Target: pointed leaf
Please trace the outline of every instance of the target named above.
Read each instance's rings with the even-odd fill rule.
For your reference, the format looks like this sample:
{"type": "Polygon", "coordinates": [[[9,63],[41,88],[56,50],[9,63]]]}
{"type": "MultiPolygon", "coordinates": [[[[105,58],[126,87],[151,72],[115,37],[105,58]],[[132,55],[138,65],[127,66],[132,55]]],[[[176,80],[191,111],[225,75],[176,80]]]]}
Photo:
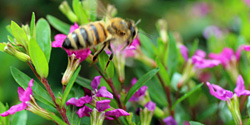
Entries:
{"type": "Polygon", "coordinates": [[[155,68],[157,69],[154,69],[150,71],[141,77],[131,88],[127,94],[126,98],[125,99],[124,104],[126,104],[129,99],[133,96],[136,91],[140,88],[149,80],[154,76],[156,75],[156,74],[159,70],[159,68],[155,68]]]}
{"type": "Polygon", "coordinates": [[[13,115],[11,124],[16,125],[26,125],[27,121],[27,111],[26,110],[22,110],[24,111],[17,112],[13,115]]]}
{"type": "Polygon", "coordinates": [[[157,65],[159,68],[159,73],[164,82],[165,85],[168,86],[170,85],[170,79],[166,69],[163,64],[162,64],[158,58],[156,60],[157,65]]]}
{"type": "Polygon", "coordinates": [[[188,122],[191,124],[189,125],[205,125],[199,122],[193,121],[188,122]]]}
{"type": "Polygon", "coordinates": [[[55,17],[50,15],[45,16],[47,17],[47,19],[52,26],[56,29],[64,34],[68,34],[70,29],[70,25],[65,23],[66,22],[63,22],[55,17]]]}
{"type": "MultiPolygon", "coordinates": [[[[34,79],[34,83],[32,87],[33,92],[35,99],[36,99],[43,103],[47,105],[49,105],[53,107],[55,107],[55,105],[52,100],[50,96],[46,90],[44,90],[34,79]]],[[[28,86],[28,84],[31,79],[31,78],[16,68],[15,67],[11,67],[11,69],[10,67],[11,73],[16,82],[23,88],[27,88],[28,86]]]]}
{"type": "Polygon", "coordinates": [[[168,71],[170,78],[171,78],[173,74],[176,70],[176,69],[178,62],[178,53],[176,45],[176,42],[173,35],[171,33],[169,36],[169,41],[168,52],[167,65],[168,71]]]}
{"type": "Polygon", "coordinates": [[[80,65],[76,71],[75,71],[68,84],[67,85],[67,86],[62,97],[62,98],[61,106],[62,108],[65,103],[69,93],[74,84],[75,81],[80,71],[81,67],[80,65]]]}
{"type": "MultiPolygon", "coordinates": [[[[155,46],[149,37],[148,37],[144,34],[143,33],[139,33],[139,37],[141,42],[142,40],[141,44],[143,49],[144,47],[146,51],[143,51],[150,57],[154,57],[153,52],[154,54],[152,47],[153,46],[155,46]]],[[[145,31],[140,30],[138,31],[141,32],[139,31],[143,32],[145,31]]]]}
{"type": "Polygon", "coordinates": [[[77,77],[75,82],[79,85],[88,89],[92,90],[91,84],[91,80],[78,76],[77,77]]]}
{"type": "Polygon", "coordinates": [[[35,31],[36,31],[35,26],[35,14],[36,13],[32,12],[32,16],[30,24],[30,34],[32,38],[36,38],[36,37],[35,34],[36,36],[35,31]]]}
{"type": "Polygon", "coordinates": [[[202,88],[203,83],[200,83],[200,84],[196,86],[191,90],[187,93],[185,94],[174,103],[171,109],[172,110],[174,110],[178,103],[179,103],[188,97],[192,94],[199,89],[200,89],[201,86],[202,88]]]}
{"type": "Polygon", "coordinates": [[[195,39],[192,46],[190,53],[189,52],[189,57],[193,56],[195,52],[198,48],[199,43],[199,39],[195,39]]]}
{"type": "Polygon", "coordinates": [[[82,4],[79,0],[73,0],[72,5],[74,11],[76,15],[79,20],[80,25],[81,24],[84,24],[89,23],[88,16],[86,14],[86,9],[88,8],[83,9],[82,4]]]}
{"type": "MultiPolygon", "coordinates": [[[[9,125],[9,116],[3,117],[0,116],[0,125],[9,125]]],[[[8,110],[8,109],[1,101],[0,104],[0,114],[8,110]]]]}
{"type": "Polygon", "coordinates": [[[37,43],[38,42],[34,39],[31,39],[29,43],[29,51],[32,62],[33,63],[38,74],[42,77],[47,78],[49,69],[47,60],[43,52],[37,43]]]}
{"type": "Polygon", "coordinates": [[[11,30],[12,34],[15,38],[17,40],[17,44],[18,43],[22,45],[26,48],[27,48],[28,40],[28,38],[24,30],[20,27],[19,27],[18,23],[17,25],[14,21],[11,21],[11,30]]]}
{"type": "Polygon", "coordinates": [[[43,19],[39,19],[36,25],[36,40],[46,57],[47,61],[48,63],[50,59],[51,49],[51,32],[50,27],[48,23],[45,19],[41,18],[43,19]]]}
{"type": "Polygon", "coordinates": [[[6,43],[0,43],[0,51],[2,51],[3,52],[6,45],[6,43]]]}
{"type": "Polygon", "coordinates": [[[10,41],[12,44],[15,44],[15,41],[13,37],[8,35],[7,37],[9,42],[10,41]]]}

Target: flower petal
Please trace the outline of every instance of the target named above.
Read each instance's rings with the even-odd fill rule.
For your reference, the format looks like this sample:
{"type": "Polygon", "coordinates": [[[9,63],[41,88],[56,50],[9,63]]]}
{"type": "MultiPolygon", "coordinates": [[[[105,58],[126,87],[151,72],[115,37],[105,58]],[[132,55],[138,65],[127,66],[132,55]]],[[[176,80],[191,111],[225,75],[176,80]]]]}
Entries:
{"type": "Polygon", "coordinates": [[[173,117],[171,116],[166,117],[164,120],[163,118],[163,122],[166,124],[164,125],[177,125],[177,123],[173,117]]]}
{"type": "Polygon", "coordinates": [[[75,24],[70,27],[70,29],[69,33],[71,33],[80,27],[78,25],[75,21],[75,24]]]}
{"type": "Polygon", "coordinates": [[[106,109],[110,108],[110,107],[109,103],[112,101],[109,100],[100,100],[102,101],[97,101],[96,103],[96,107],[99,112],[105,111],[106,109]]]}
{"type": "Polygon", "coordinates": [[[243,45],[239,46],[239,47],[236,52],[235,55],[237,60],[241,59],[240,58],[241,53],[245,46],[246,45],[243,45]]]}
{"type": "Polygon", "coordinates": [[[241,75],[239,75],[237,79],[236,88],[234,90],[236,95],[239,97],[242,95],[248,95],[249,94],[248,90],[245,90],[245,88],[244,81],[241,75]]]}
{"type": "Polygon", "coordinates": [[[33,79],[31,79],[29,83],[29,85],[26,89],[25,92],[23,88],[19,87],[18,88],[19,100],[23,102],[28,101],[31,99],[30,96],[31,95],[33,95],[32,88],[31,88],[33,85],[33,79]]]}
{"type": "Polygon", "coordinates": [[[107,88],[104,86],[103,86],[97,91],[96,96],[99,97],[104,97],[108,98],[113,99],[113,95],[108,91],[107,92],[107,88]]]}
{"type": "Polygon", "coordinates": [[[211,96],[212,95],[221,100],[227,101],[225,100],[230,99],[233,97],[233,92],[232,92],[228,90],[226,90],[217,85],[213,84],[211,84],[208,82],[207,81],[207,85],[209,88],[211,96]]]}
{"type": "Polygon", "coordinates": [[[74,98],[69,99],[66,103],[67,107],[69,105],[73,105],[78,107],[82,107],[84,104],[89,103],[92,101],[92,97],[91,97],[87,95],[78,99],[74,98]]]}
{"type": "Polygon", "coordinates": [[[133,86],[137,81],[137,78],[133,78],[131,81],[131,85],[133,86]]]}
{"type": "Polygon", "coordinates": [[[94,78],[91,83],[91,88],[92,86],[93,90],[98,89],[98,87],[100,83],[101,76],[98,76],[94,77],[94,78]]]}
{"type": "Polygon", "coordinates": [[[3,117],[5,117],[11,114],[12,115],[19,111],[23,110],[27,108],[27,105],[24,103],[20,103],[20,104],[12,106],[10,109],[0,115],[3,117]]]}
{"type": "Polygon", "coordinates": [[[250,51],[250,45],[245,45],[244,48],[245,51],[250,51]]]}
{"type": "Polygon", "coordinates": [[[182,45],[181,44],[180,49],[181,54],[185,60],[186,61],[187,61],[189,57],[188,56],[188,50],[186,46],[182,45]]]}
{"type": "Polygon", "coordinates": [[[68,35],[62,34],[57,34],[55,37],[55,41],[52,42],[51,46],[55,48],[59,48],[58,47],[62,48],[62,45],[67,36],[68,35]]]}
{"type": "Polygon", "coordinates": [[[105,112],[105,116],[113,116],[117,117],[124,116],[129,116],[130,114],[122,109],[116,109],[109,111],[105,112]]]}
{"type": "Polygon", "coordinates": [[[230,48],[224,48],[222,52],[218,54],[212,53],[209,54],[209,58],[217,60],[219,60],[224,67],[227,67],[228,66],[230,61],[231,61],[233,56],[234,56],[234,51],[230,48]]]}
{"type": "Polygon", "coordinates": [[[85,116],[91,117],[90,116],[90,114],[88,113],[92,112],[92,109],[87,106],[85,106],[81,108],[77,111],[77,113],[80,119],[81,118],[85,116]]]}
{"type": "Polygon", "coordinates": [[[149,102],[145,104],[145,107],[150,111],[154,111],[156,106],[156,104],[154,102],[150,101],[149,102]]]}
{"type": "Polygon", "coordinates": [[[139,101],[139,98],[143,97],[145,94],[148,87],[147,86],[143,86],[138,90],[137,91],[129,100],[130,101],[139,101]]]}

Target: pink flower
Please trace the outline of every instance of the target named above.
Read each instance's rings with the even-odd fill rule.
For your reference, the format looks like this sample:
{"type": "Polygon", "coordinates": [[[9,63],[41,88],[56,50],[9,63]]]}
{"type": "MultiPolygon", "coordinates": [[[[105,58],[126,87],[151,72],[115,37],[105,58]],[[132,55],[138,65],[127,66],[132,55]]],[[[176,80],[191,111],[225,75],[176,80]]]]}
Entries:
{"type": "Polygon", "coordinates": [[[203,2],[199,2],[199,3],[194,4],[194,6],[193,6],[191,11],[193,15],[198,16],[206,16],[210,10],[209,5],[208,7],[207,3],[203,2]]]}
{"type": "Polygon", "coordinates": [[[163,122],[166,124],[164,125],[177,125],[177,123],[173,117],[171,116],[166,117],[164,120],[163,118],[163,122]]]}
{"type": "MultiPolygon", "coordinates": [[[[145,94],[148,87],[146,86],[142,86],[141,88],[137,90],[135,94],[128,100],[131,101],[139,101],[139,99],[143,97],[145,94]]],[[[133,78],[131,82],[132,83],[132,87],[137,81],[137,79],[135,78],[133,78]]]]}
{"type": "Polygon", "coordinates": [[[250,45],[246,45],[245,47],[244,45],[244,50],[246,51],[250,51],[250,45]]]}
{"type": "Polygon", "coordinates": [[[149,102],[145,104],[145,107],[150,111],[154,111],[156,106],[156,104],[154,102],[150,101],[149,102]]]}
{"type": "Polygon", "coordinates": [[[243,0],[246,4],[246,5],[250,7],[250,0],[243,0]]]}
{"type": "MultiPolygon", "coordinates": [[[[122,50],[124,46],[125,45],[121,45],[111,44],[111,47],[115,55],[116,54],[120,54],[126,58],[130,57],[134,57],[135,56],[137,52],[136,51],[136,47],[137,49],[140,45],[140,41],[138,36],[137,35],[136,39],[134,39],[130,46],[128,46],[123,50],[122,50]]],[[[111,54],[111,51],[107,50],[105,50],[107,54],[111,54]]]]}
{"type": "Polygon", "coordinates": [[[109,103],[112,101],[109,100],[100,100],[102,101],[97,101],[96,103],[96,107],[99,112],[105,111],[106,109],[110,108],[110,107],[109,103]]]}
{"type": "Polygon", "coordinates": [[[224,48],[222,52],[218,54],[212,53],[209,54],[209,58],[210,58],[220,61],[223,66],[226,67],[230,65],[230,62],[234,59],[232,58],[236,58],[236,60],[239,60],[240,58],[241,51],[243,50],[244,46],[245,45],[241,45],[236,52],[235,54],[233,50],[234,49],[228,48],[224,48]]]}
{"type": "Polygon", "coordinates": [[[92,97],[91,97],[87,95],[78,99],[74,98],[69,99],[66,103],[67,107],[69,105],[75,105],[77,107],[82,107],[84,104],[89,103],[92,101],[92,97]]]}
{"type": "Polygon", "coordinates": [[[98,89],[99,84],[100,82],[101,76],[97,76],[92,80],[91,84],[91,88],[92,86],[93,90],[98,89]]]}
{"type": "MultiPolygon", "coordinates": [[[[91,52],[89,48],[85,49],[77,50],[68,50],[64,48],[63,48],[66,52],[69,55],[67,56],[72,56],[70,55],[74,54],[78,60],[79,58],[81,62],[82,61],[86,59],[91,52]]],[[[58,48],[62,48],[62,45],[64,41],[67,37],[67,35],[63,34],[57,34],[55,37],[55,41],[52,42],[52,47],[56,48],[60,47],[58,48]]],[[[74,25],[70,27],[70,32],[68,33],[70,33],[79,28],[79,27],[76,22],[74,25]]]]}
{"type": "Polygon", "coordinates": [[[211,68],[220,64],[221,63],[217,60],[205,59],[206,54],[205,52],[201,50],[197,50],[195,54],[191,57],[192,61],[193,64],[195,68],[202,69],[207,68],[211,68]]]}
{"type": "MultiPolygon", "coordinates": [[[[207,84],[208,88],[209,86],[210,94],[221,100],[227,101],[227,100],[232,98],[233,96],[233,92],[228,90],[226,90],[217,85],[213,84],[210,84],[208,81],[207,84]]],[[[237,79],[236,88],[234,90],[235,94],[239,97],[242,95],[250,95],[250,91],[249,90],[245,90],[245,88],[244,81],[241,75],[239,75],[237,79]]]]}
{"type": "Polygon", "coordinates": [[[90,114],[88,113],[92,112],[92,109],[87,106],[85,106],[81,108],[77,111],[77,113],[80,119],[81,118],[85,116],[91,117],[90,116],[90,114]]]}
{"type": "Polygon", "coordinates": [[[91,85],[94,91],[97,91],[96,94],[97,97],[104,97],[108,98],[113,99],[113,95],[109,92],[105,86],[103,86],[98,90],[97,90],[100,83],[101,76],[97,76],[92,80],[91,85]]]}
{"type": "Polygon", "coordinates": [[[109,111],[105,112],[105,116],[114,116],[118,118],[118,117],[123,116],[129,116],[130,114],[124,110],[122,109],[116,109],[109,111]]]}
{"type": "Polygon", "coordinates": [[[19,100],[23,103],[21,103],[17,105],[12,106],[9,110],[1,114],[2,118],[3,117],[7,116],[11,114],[12,115],[19,111],[24,110],[30,105],[26,102],[29,102],[31,99],[32,98],[29,96],[33,96],[32,88],[31,88],[33,85],[33,79],[31,79],[29,83],[28,87],[25,91],[23,88],[19,87],[18,88],[19,100]]]}
{"type": "Polygon", "coordinates": [[[187,60],[188,62],[188,57],[189,59],[188,54],[188,50],[186,46],[182,45],[180,47],[180,51],[182,55],[186,62],[187,60]]]}

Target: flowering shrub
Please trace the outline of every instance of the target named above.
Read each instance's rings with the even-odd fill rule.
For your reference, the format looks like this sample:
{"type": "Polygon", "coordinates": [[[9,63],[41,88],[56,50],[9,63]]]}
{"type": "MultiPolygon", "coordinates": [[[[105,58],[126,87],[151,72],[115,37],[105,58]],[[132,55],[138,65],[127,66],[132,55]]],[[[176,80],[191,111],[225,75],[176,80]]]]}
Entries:
{"type": "MultiPolygon", "coordinates": [[[[17,91],[19,98],[19,102],[15,105],[10,106],[4,102],[0,102],[0,124],[8,125],[17,123],[17,121],[26,123],[28,111],[56,124],[62,125],[73,124],[71,125],[89,124],[93,125],[110,124],[120,124],[133,125],[140,124],[144,125],[157,124],[173,125],[182,124],[188,125],[217,124],[234,124],[241,125],[250,123],[249,114],[250,95],[249,62],[250,46],[248,43],[250,39],[249,35],[250,31],[249,4],[248,0],[237,1],[237,7],[242,8],[243,14],[234,11],[235,17],[240,18],[241,24],[236,31],[232,31],[224,27],[219,27],[214,24],[209,25],[203,28],[201,32],[201,36],[207,43],[206,47],[200,47],[197,40],[189,44],[183,42],[179,33],[169,32],[167,28],[167,21],[163,19],[157,20],[156,25],[159,35],[158,39],[151,39],[143,33],[143,27],[137,26],[140,30],[137,36],[129,46],[125,46],[121,41],[111,42],[111,47],[106,49],[99,54],[97,61],[93,61],[94,53],[101,47],[97,45],[91,48],[76,50],[71,50],[63,48],[63,43],[69,33],[73,32],[81,26],[100,20],[106,21],[110,18],[115,17],[117,12],[114,6],[108,5],[103,18],[97,17],[97,0],[73,0],[72,5],[73,11],[66,0],[60,4],[59,9],[67,18],[72,24],[68,24],[49,14],[46,19],[41,18],[36,21],[35,13],[32,13],[30,24],[19,26],[16,22],[12,21],[7,27],[9,32],[8,41],[0,43],[0,51],[11,55],[27,64],[35,75],[27,74],[15,67],[10,67],[10,72],[15,80],[20,86],[17,91]],[[48,78],[54,76],[50,74],[51,50],[55,48],[62,49],[61,53],[65,53],[68,59],[68,64],[62,76],[60,81],[53,81],[48,78]],[[60,83],[60,89],[51,90],[52,82],[56,82],[60,83]],[[106,65],[111,55],[113,51],[114,57],[107,68],[106,65]],[[51,26],[61,34],[52,35],[51,31],[51,26]]],[[[217,16],[212,14],[214,5],[208,2],[197,2],[187,13],[195,19],[203,19],[209,16],[217,16]]]]}

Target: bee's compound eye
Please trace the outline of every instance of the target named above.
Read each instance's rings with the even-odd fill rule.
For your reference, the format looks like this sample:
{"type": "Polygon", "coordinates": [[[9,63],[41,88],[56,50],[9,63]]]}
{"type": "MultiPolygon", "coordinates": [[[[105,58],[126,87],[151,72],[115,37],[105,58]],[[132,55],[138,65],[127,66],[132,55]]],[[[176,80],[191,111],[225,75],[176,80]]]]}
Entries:
{"type": "Polygon", "coordinates": [[[131,30],[132,37],[134,40],[136,33],[136,32],[134,28],[134,27],[131,26],[130,30],[131,30]]]}

